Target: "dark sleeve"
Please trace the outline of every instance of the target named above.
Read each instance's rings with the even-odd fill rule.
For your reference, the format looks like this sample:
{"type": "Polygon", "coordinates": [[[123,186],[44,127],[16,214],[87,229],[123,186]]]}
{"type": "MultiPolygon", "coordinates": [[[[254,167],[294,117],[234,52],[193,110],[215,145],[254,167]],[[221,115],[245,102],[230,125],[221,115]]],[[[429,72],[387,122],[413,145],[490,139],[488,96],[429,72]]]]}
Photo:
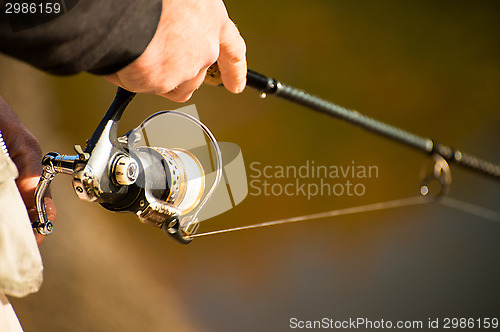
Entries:
{"type": "Polygon", "coordinates": [[[42,5],[36,9],[41,9],[48,3],[57,3],[61,5],[61,12],[57,14],[5,14],[7,1],[0,1],[3,10],[0,14],[0,52],[21,60],[50,73],[61,75],[69,75],[84,71],[99,75],[110,74],[116,72],[130,63],[143,53],[155,33],[160,18],[162,6],[161,0],[83,0],[33,1],[42,5]]]}

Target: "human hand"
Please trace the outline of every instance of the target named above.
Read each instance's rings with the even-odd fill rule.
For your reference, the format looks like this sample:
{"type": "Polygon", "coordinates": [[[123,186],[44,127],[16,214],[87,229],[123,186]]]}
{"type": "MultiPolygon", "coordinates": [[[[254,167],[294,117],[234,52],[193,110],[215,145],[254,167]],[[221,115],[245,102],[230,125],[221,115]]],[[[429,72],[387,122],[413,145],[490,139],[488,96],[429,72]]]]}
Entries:
{"type": "Polygon", "coordinates": [[[234,24],[229,18],[222,0],[163,0],[163,8],[159,24],[156,33],[143,54],[126,67],[114,74],[104,76],[107,80],[132,92],[157,94],[177,102],[185,102],[191,97],[193,93],[203,82],[207,68],[217,61],[224,86],[233,93],[241,93],[245,87],[247,68],[245,43],[234,24]]]}
{"type": "MultiPolygon", "coordinates": [[[[30,220],[37,220],[38,216],[36,210],[34,194],[42,171],[41,165],[42,155],[41,147],[36,139],[22,123],[9,106],[4,99],[0,97],[0,129],[11,158],[17,167],[19,175],[16,181],[17,186],[26,207],[30,220]]],[[[46,197],[45,202],[48,219],[52,221],[56,219],[57,212],[51,197],[46,197]]],[[[42,241],[43,236],[35,233],[38,245],[42,241]]]]}

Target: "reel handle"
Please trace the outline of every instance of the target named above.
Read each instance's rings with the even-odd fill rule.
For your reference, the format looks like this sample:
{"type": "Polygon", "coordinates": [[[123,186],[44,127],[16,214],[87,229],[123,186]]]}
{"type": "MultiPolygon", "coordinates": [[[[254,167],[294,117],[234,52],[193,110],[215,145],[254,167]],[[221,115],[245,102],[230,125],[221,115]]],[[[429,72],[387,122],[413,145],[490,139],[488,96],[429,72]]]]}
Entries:
{"type": "MultiPolygon", "coordinates": [[[[45,196],[50,185],[56,174],[60,173],[70,175],[74,173],[77,163],[83,160],[86,156],[82,150],[82,154],[68,156],[53,152],[48,153],[43,157],[42,164],[43,171],[36,189],[35,192],[35,205],[37,212],[38,220],[32,222],[32,228],[39,234],[46,236],[52,233],[53,227],[53,223],[48,219],[45,206],[45,196]]],[[[78,151],[77,147],[74,148],[78,151]]]]}
{"type": "Polygon", "coordinates": [[[53,172],[53,169],[44,167],[43,171],[36,189],[35,192],[35,204],[38,216],[38,220],[32,222],[32,227],[35,232],[42,235],[46,236],[52,233],[53,227],[52,221],[48,220],[45,205],[45,197],[48,189],[51,183],[55,176],[56,172],[53,172]]]}

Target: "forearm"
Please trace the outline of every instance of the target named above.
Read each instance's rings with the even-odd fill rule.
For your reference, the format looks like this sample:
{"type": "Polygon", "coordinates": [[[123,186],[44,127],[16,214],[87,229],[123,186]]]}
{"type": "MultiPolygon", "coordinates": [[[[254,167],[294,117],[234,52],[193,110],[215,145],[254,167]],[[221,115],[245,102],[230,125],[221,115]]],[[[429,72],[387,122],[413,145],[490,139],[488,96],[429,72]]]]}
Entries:
{"type": "Polygon", "coordinates": [[[121,0],[89,1],[79,1],[79,2],[65,13],[46,22],[33,26],[33,18],[11,14],[5,14],[3,9],[0,15],[0,51],[50,73],[65,75],[73,74],[84,71],[96,74],[108,74],[116,72],[135,60],[146,48],[155,33],[161,12],[161,0],[121,0]]]}
{"type": "Polygon", "coordinates": [[[187,101],[204,80],[206,71],[214,62],[218,62],[223,85],[233,93],[242,93],[246,83],[246,45],[235,25],[229,18],[223,0],[65,0],[66,5],[71,2],[77,4],[62,15],[37,25],[11,22],[19,18],[0,12],[0,51],[22,60],[48,72],[64,75],[77,73],[83,71],[105,76],[110,82],[134,92],[156,94],[178,102],[187,101]]]}

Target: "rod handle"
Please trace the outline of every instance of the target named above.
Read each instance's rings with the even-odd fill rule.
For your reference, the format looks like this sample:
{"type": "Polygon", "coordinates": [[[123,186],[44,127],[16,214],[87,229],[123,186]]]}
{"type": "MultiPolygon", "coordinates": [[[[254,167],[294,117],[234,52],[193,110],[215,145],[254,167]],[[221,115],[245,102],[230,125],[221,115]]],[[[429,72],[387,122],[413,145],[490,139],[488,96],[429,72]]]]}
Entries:
{"type": "Polygon", "coordinates": [[[216,62],[210,66],[207,70],[206,75],[204,81],[205,84],[213,86],[217,86],[222,85],[221,73],[220,72],[217,62],[216,62]]]}
{"type": "MultiPolygon", "coordinates": [[[[276,92],[278,85],[278,81],[270,77],[268,77],[255,71],[249,69],[246,76],[247,80],[246,86],[251,87],[265,93],[269,94],[273,94],[276,92]]],[[[215,63],[208,68],[204,81],[205,84],[213,86],[223,86],[220,70],[216,61],[215,63]]]]}

